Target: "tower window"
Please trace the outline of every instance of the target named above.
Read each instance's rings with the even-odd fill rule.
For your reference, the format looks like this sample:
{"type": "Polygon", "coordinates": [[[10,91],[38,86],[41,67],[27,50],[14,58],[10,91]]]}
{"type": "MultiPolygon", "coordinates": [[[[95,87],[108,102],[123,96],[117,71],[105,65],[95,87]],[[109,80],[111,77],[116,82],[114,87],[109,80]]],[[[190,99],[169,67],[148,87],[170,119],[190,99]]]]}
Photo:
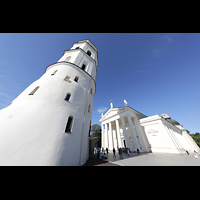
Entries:
{"type": "Polygon", "coordinates": [[[73,118],[71,115],[68,119],[67,124],[65,129],[65,133],[72,133],[72,128],[73,118]]]}
{"type": "Polygon", "coordinates": [[[69,100],[71,96],[71,94],[69,92],[66,96],[65,100],[68,101],[69,101],[69,100]]]}
{"type": "Polygon", "coordinates": [[[92,89],[91,87],[90,93],[92,94],[92,89]]]}
{"type": "Polygon", "coordinates": [[[34,94],[39,88],[39,86],[38,86],[28,95],[34,95],[34,94]]]}
{"type": "Polygon", "coordinates": [[[74,80],[76,82],[78,82],[79,77],[77,75],[74,80]]]}
{"type": "Polygon", "coordinates": [[[84,70],[85,72],[86,66],[84,63],[82,66],[82,70],[84,70]]]}
{"type": "Polygon", "coordinates": [[[50,75],[55,75],[55,74],[58,70],[55,71],[55,72],[50,75]]]}
{"type": "Polygon", "coordinates": [[[91,53],[88,49],[87,53],[90,57],[91,55],[91,53]]]}
{"type": "Polygon", "coordinates": [[[90,104],[88,107],[88,112],[90,112],[90,104]]]}

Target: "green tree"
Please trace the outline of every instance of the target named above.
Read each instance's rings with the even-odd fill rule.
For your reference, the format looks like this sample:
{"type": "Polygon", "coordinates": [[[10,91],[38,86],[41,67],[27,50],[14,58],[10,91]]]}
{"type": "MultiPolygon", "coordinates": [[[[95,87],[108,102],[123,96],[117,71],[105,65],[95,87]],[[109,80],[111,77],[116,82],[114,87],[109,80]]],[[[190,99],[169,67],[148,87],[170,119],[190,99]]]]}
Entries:
{"type": "Polygon", "coordinates": [[[97,124],[93,124],[91,128],[90,135],[92,137],[97,137],[97,147],[101,147],[101,126],[97,124]]]}
{"type": "Polygon", "coordinates": [[[200,133],[196,132],[195,134],[190,134],[190,135],[199,147],[200,147],[200,133]]]}

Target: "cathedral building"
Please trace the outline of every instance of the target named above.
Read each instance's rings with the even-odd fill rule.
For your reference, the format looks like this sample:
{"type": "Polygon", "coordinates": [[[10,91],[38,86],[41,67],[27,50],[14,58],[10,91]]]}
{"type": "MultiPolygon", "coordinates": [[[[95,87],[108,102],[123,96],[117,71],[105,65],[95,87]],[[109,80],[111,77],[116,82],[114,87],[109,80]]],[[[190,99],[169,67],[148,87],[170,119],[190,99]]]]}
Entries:
{"type": "Polygon", "coordinates": [[[49,165],[53,166],[72,165],[83,165],[89,157],[89,134],[91,123],[93,104],[93,96],[96,91],[95,79],[97,74],[97,69],[98,62],[97,49],[88,39],[74,44],[70,50],[66,50],[63,55],[56,63],[49,65],[43,75],[29,86],[7,107],[0,111],[0,165],[41,165],[45,166],[49,165]]]}
{"type": "Polygon", "coordinates": [[[109,150],[121,148],[130,148],[131,152],[137,151],[135,150],[138,149],[142,152],[149,152],[168,153],[181,154],[186,153],[186,150],[192,152],[197,151],[198,153],[199,148],[190,135],[188,130],[184,129],[183,126],[176,121],[170,118],[167,114],[150,116],[149,117],[139,112],[128,106],[126,101],[124,99],[125,107],[113,108],[113,104],[111,102],[111,108],[104,114],[100,120],[102,128],[102,148],[109,148],[109,150]]]}

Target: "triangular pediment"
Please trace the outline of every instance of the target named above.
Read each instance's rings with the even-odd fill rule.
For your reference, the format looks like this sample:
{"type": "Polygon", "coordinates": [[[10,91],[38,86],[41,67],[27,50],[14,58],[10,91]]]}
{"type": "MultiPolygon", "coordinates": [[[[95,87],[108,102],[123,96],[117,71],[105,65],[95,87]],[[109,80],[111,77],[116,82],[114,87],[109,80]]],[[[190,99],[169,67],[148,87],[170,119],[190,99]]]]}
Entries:
{"type": "Polygon", "coordinates": [[[139,112],[135,110],[128,106],[124,106],[126,107],[112,108],[110,108],[103,116],[99,121],[102,122],[119,114],[126,112],[130,112],[136,114],[134,115],[139,115],[139,117],[143,117],[141,118],[148,117],[139,112]]]}
{"type": "Polygon", "coordinates": [[[125,108],[110,108],[103,116],[99,121],[101,122],[107,119],[115,116],[116,115],[125,111],[125,108]]]}

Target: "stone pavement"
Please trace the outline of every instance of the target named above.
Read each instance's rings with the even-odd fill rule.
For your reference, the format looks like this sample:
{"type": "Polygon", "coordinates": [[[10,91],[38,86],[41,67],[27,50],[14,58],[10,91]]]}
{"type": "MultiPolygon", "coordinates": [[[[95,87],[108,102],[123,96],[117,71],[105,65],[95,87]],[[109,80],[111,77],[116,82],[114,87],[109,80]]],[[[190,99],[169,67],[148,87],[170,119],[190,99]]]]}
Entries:
{"type": "Polygon", "coordinates": [[[116,158],[113,157],[113,153],[112,152],[108,154],[108,158],[107,161],[112,163],[115,164],[123,166],[200,166],[200,155],[197,159],[192,155],[183,154],[181,155],[177,154],[157,153],[141,153],[139,154],[135,153],[131,153],[129,157],[126,153],[122,154],[124,155],[124,159],[121,159],[119,156],[118,151],[116,154],[116,158]]]}

